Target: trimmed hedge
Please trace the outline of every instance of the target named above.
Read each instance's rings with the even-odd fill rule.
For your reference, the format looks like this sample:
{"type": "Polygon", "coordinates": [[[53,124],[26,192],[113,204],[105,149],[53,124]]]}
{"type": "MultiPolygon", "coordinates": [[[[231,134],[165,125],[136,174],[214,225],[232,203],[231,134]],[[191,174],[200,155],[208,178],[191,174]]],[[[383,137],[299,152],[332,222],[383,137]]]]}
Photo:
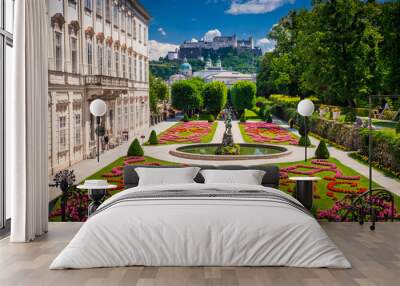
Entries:
{"type": "Polygon", "coordinates": [[[328,148],[327,148],[325,140],[321,140],[315,152],[315,157],[318,159],[329,159],[330,155],[328,148]]]}
{"type": "Polygon", "coordinates": [[[149,138],[148,143],[151,145],[156,145],[158,144],[158,140],[157,135],[155,130],[152,130],[149,138]]]}
{"type": "Polygon", "coordinates": [[[131,144],[128,150],[127,155],[128,156],[142,156],[144,155],[144,151],[143,150],[138,139],[136,138],[131,144]]]}

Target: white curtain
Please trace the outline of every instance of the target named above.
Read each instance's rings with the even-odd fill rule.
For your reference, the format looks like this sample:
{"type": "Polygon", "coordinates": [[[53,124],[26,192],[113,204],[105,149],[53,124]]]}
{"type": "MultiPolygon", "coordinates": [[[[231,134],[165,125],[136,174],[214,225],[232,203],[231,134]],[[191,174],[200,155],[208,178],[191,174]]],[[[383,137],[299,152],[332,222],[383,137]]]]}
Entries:
{"type": "Polygon", "coordinates": [[[48,155],[47,146],[48,78],[48,56],[46,0],[16,0],[15,5],[14,57],[15,62],[13,75],[14,93],[6,96],[6,164],[7,168],[6,181],[6,187],[11,189],[11,233],[10,242],[27,242],[32,240],[46,232],[48,228],[48,180],[47,173],[48,155]]]}

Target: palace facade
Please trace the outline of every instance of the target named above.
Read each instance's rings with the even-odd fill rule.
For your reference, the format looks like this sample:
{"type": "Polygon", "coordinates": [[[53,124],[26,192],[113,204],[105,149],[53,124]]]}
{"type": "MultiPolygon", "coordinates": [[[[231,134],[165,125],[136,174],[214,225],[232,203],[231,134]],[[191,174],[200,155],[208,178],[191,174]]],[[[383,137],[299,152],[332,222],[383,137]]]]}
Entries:
{"type": "Polygon", "coordinates": [[[108,107],[106,115],[101,119],[101,125],[105,128],[111,148],[135,136],[141,136],[145,130],[149,128],[149,70],[148,47],[148,24],[150,17],[146,10],[135,0],[49,0],[48,4],[49,50],[49,114],[48,119],[49,137],[48,141],[50,174],[66,168],[82,160],[94,157],[96,149],[95,131],[96,121],[89,111],[89,104],[95,99],[103,99],[108,107]]]}

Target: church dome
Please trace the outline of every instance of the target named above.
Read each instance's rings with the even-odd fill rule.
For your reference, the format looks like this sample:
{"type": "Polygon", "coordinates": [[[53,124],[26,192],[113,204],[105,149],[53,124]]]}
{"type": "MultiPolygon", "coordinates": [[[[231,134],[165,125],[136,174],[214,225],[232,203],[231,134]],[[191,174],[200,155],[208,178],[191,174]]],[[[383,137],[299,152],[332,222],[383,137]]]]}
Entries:
{"type": "Polygon", "coordinates": [[[192,69],[191,65],[188,62],[186,57],[185,56],[184,61],[181,65],[180,68],[180,70],[184,72],[189,71],[193,70],[192,69]]]}

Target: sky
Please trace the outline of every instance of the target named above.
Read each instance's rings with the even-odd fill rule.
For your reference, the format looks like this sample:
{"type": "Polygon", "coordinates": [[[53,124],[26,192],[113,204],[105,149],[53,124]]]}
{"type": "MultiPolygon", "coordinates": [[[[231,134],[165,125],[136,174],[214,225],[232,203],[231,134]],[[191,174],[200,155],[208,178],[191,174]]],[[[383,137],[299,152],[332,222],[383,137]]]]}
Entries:
{"type": "Polygon", "coordinates": [[[150,59],[157,59],[161,56],[165,56],[168,51],[173,50],[184,41],[193,39],[199,40],[205,37],[210,39],[219,34],[226,35],[231,35],[236,34],[239,39],[246,38],[253,36],[255,43],[265,51],[272,50],[275,44],[265,37],[271,27],[279,21],[281,17],[285,16],[290,10],[304,8],[309,8],[311,0],[140,0],[143,6],[148,10],[152,17],[149,33],[150,47],[150,59]]]}

